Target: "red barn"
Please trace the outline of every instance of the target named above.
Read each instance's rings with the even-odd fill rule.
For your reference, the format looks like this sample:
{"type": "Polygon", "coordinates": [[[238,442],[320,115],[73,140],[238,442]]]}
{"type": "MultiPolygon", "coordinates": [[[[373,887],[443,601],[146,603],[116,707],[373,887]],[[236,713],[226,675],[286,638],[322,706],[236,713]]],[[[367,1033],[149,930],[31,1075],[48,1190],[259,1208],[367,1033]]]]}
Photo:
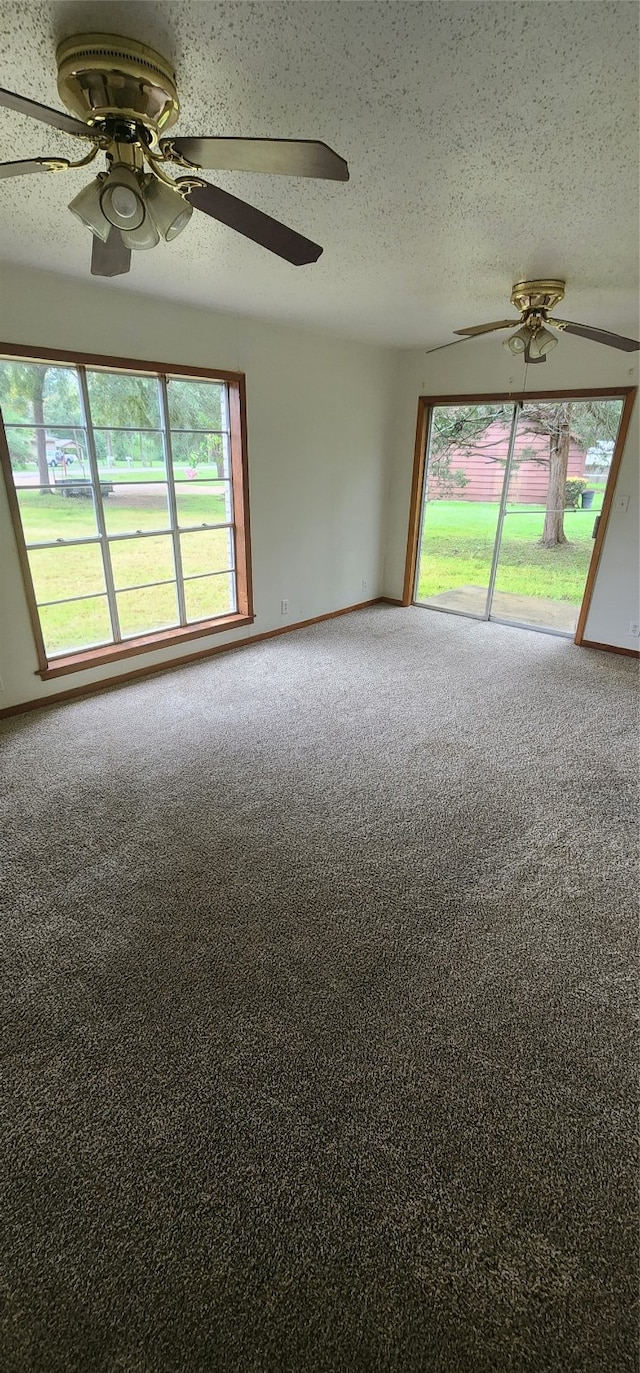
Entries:
{"type": "MultiPolygon", "coordinates": [[[[474,501],[499,501],[509,444],[510,426],[497,419],[479,437],[471,450],[453,448],[449,450],[450,473],[461,470],[467,479],[467,485],[451,487],[450,483],[440,483],[435,475],[431,476],[428,483],[430,497],[474,501]]],[[[535,461],[533,454],[548,460],[549,450],[549,435],[523,432],[518,434],[510,482],[509,501],[516,503],[545,505],[548,484],[549,462],[535,461]]],[[[584,477],[586,453],[572,435],[570,442],[567,476],[584,477]]]]}

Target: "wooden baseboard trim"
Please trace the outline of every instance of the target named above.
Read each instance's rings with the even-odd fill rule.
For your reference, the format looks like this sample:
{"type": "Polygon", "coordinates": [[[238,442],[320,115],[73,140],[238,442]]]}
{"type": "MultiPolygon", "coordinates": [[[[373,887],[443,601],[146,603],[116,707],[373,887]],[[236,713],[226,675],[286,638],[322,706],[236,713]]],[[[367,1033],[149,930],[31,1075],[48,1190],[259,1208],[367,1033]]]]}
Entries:
{"type": "Polygon", "coordinates": [[[380,603],[406,608],[405,602],[400,598],[386,596],[382,596],[378,599],[380,603]]]}
{"type": "Polygon", "coordinates": [[[231,643],[212,645],[204,649],[178,657],[160,664],[143,666],[108,678],[103,678],[92,683],[58,692],[0,709],[0,720],[74,699],[115,688],[132,681],[165,672],[178,670],[182,666],[223,653],[251,646],[257,643],[295,631],[385,602],[387,598],[377,597],[359,603],[272,630],[248,636],[231,643]]]}
{"type": "Polygon", "coordinates": [[[628,656],[635,658],[640,658],[640,650],[623,647],[582,639],[578,646],[628,656]]]}

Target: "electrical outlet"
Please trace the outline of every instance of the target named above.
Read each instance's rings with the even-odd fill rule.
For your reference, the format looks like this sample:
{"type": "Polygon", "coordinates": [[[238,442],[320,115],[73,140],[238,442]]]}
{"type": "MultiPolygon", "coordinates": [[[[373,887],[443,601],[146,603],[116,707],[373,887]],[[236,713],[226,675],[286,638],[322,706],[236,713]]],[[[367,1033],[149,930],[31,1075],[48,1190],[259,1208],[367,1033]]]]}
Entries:
{"type": "Polygon", "coordinates": [[[361,587],[363,593],[366,593],[368,589],[368,584],[366,579],[362,579],[361,587]]]}
{"type": "Polygon", "coordinates": [[[281,599],[281,615],[285,616],[289,614],[289,603],[288,599],[281,599]]]}
{"type": "Polygon", "coordinates": [[[629,631],[630,635],[636,637],[640,637],[640,623],[631,621],[629,625],[629,631]]]}

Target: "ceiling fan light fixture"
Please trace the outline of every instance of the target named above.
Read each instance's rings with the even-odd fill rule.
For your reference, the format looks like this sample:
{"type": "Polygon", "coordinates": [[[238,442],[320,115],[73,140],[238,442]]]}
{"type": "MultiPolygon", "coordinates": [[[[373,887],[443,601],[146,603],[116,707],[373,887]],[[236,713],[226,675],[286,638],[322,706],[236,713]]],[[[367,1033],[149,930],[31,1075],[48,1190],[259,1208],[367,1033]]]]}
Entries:
{"type": "Polygon", "coordinates": [[[558,338],[553,334],[546,327],[542,326],[532,335],[529,350],[532,358],[541,358],[546,356],[558,344],[558,338]]]}
{"type": "Polygon", "coordinates": [[[350,172],[344,159],[322,142],[309,139],[252,138],[198,135],[175,142],[161,136],[177,121],[180,108],[172,65],[159,53],[130,38],[109,34],[84,33],[67,38],[57,47],[58,91],[70,114],[1,88],[0,105],[90,142],[90,152],[76,161],[51,156],[0,163],[0,179],[34,173],[53,172],[84,166],[104,151],[109,169],[71,203],[71,209],[94,235],[91,263],[92,276],[121,276],[130,270],[130,248],[147,249],[163,239],[170,242],[188,226],[194,208],[296,267],[315,263],[323,247],[223,189],[192,175],[175,180],[161,168],[171,162],[191,173],[203,168],[348,181],[350,172]]]}
{"type": "Polygon", "coordinates": [[[148,214],[142,224],[135,229],[129,231],[121,230],[122,241],[129,248],[135,250],[144,250],[153,248],[160,242],[160,236],[152,217],[148,214]]]}
{"type": "Polygon", "coordinates": [[[146,215],[146,210],[142,190],[135,172],[123,163],[117,163],[112,166],[103,183],[100,193],[100,206],[103,214],[112,226],[124,231],[135,231],[143,225],[146,215]]]}
{"type": "Polygon", "coordinates": [[[92,233],[106,243],[112,226],[103,213],[101,207],[100,196],[105,176],[94,179],[89,185],[84,187],[74,199],[70,202],[68,207],[92,233]]]}
{"type": "Polygon", "coordinates": [[[176,238],[187,226],[193,212],[193,207],[177,189],[173,189],[153,175],[146,178],[144,191],[147,208],[160,235],[169,243],[176,238]]]}
{"type": "Polygon", "coordinates": [[[507,348],[513,355],[518,356],[524,354],[531,342],[531,331],[527,325],[523,325],[518,331],[503,342],[503,346],[507,348]]]}

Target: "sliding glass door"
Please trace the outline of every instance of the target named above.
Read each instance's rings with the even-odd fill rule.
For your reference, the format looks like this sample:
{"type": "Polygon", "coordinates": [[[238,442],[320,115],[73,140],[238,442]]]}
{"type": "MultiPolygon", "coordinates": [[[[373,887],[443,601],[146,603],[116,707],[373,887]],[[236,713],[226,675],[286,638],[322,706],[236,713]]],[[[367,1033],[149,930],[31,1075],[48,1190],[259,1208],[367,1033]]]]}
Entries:
{"type": "Polygon", "coordinates": [[[435,406],[430,410],[414,601],[435,609],[536,628],[574,636],[589,569],[595,534],[622,413],[623,400],[595,397],[435,406]]]}
{"type": "Polygon", "coordinates": [[[431,411],[415,601],[438,608],[485,618],[503,493],[505,462],[509,439],[513,407],[500,404],[488,404],[435,407],[431,411]]]}

